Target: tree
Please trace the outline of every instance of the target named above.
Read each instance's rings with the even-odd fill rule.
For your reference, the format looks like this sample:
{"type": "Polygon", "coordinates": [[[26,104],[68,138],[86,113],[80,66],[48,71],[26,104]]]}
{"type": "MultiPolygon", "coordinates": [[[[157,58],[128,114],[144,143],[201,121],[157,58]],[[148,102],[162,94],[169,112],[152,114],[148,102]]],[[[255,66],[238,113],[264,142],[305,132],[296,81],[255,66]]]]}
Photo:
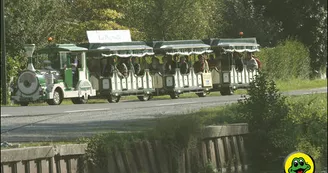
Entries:
{"type": "Polygon", "coordinates": [[[319,71],[323,69],[327,61],[327,0],[280,0],[270,1],[252,0],[252,3],[257,11],[261,13],[266,19],[275,21],[276,23],[280,23],[281,25],[278,31],[283,31],[279,33],[280,37],[285,38],[289,36],[295,37],[302,41],[305,45],[309,47],[310,51],[311,64],[313,71],[319,71]]]}
{"type": "Polygon", "coordinates": [[[124,9],[124,24],[130,28],[134,28],[139,31],[139,36],[143,37],[148,40],[167,40],[190,39],[200,39],[206,37],[212,37],[216,36],[219,22],[221,20],[220,15],[217,15],[218,10],[217,1],[212,0],[204,2],[199,0],[195,1],[191,0],[154,0],[150,1],[140,0],[135,1],[128,1],[124,9]]]}
{"type": "Polygon", "coordinates": [[[244,37],[256,37],[258,41],[263,47],[270,46],[270,47],[275,46],[280,39],[284,39],[280,35],[280,23],[272,20],[273,19],[268,19],[263,16],[263,9],[255,8],[252,1],[242,0],[224,0],[224,8],[220,12],[223,16],[225,23],[224,30],[220,37],[238,37],[238,33],[241,31],[244,32],[244,37]]]}
{"type": "MultiPolygon", "coordinates": [[[[66,22],[61,19],[65,19],[66,14],[64,9],[64,2],[55,0],[42,1],[38,0],[26,0],[22,1],[18,0],[14,0],[10,1],[6,1],[5,9],[6,23],[6,45],[8,56],[22,56],[23,45],[27,43],[34,43],[40,46],[47,43],[47,38],[55,33],[57,29],[61,27],[64,22],[66,22]]],[[[20,58],[18,61],[22,61],[20,58]]]]}
{"type": "Polygon", "coordinates": [[[123,29],[127,29],[127,27],[121,25],[117,21],[123,17],[123,14],[119,12],[115,8],[116,6],[114,2],[110,2],[106,0],[97,1],[87,0],[75,0],[68,3],[69,14],[65,24],[59,31],[61,34],[60,40],[67,42],[87,42],[86,31],[91,30],[110,30],[123,29]]]}

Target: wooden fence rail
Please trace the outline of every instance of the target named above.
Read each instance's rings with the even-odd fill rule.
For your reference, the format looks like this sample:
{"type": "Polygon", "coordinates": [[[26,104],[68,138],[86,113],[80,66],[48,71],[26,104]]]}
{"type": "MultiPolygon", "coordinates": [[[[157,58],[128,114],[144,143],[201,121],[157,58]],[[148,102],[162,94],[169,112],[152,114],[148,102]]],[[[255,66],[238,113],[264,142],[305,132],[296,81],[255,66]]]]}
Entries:
{"type": "Polygon", "coordinates": [[[130,149],[122,150],[114,148],[112,153],[107,156],[106,166],[101,168],[86,162],[84,157],[87,146],[86,144],[75,144],[56,146],[33,147],[1,150],[1,173],[171,173],[175,172],[184,173],[192,173],[200,166],[210,165],[220,172],[237,172],[244,171],[248,169],[247,157],[244,142],[244,137],[248,132],[248,125],[244,123],[239,124],[235,124],[215,126],[209,126],[204,129],[203,134],[203,139],[198,148],[186,149],[179,151],[166,147],[158,141],[147,141],[137,142],[128,147],[130,149]]]}

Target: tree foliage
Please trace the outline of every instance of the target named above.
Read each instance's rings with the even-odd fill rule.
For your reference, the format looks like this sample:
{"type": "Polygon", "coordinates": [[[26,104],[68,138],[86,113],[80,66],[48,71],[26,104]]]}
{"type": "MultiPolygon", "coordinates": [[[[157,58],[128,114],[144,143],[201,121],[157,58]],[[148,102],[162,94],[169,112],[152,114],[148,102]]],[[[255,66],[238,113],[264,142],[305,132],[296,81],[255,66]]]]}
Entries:
{"type": "Polygon", "coordinates": [[[10,1],[5,1],[5,5],[6,39],[6,43],[7,53],[11,56],[22,56],[23,45],[27,43],[34,43],[38,45],[36,46],[41,46],[47,42],[47,38],[55,33],[59,29],[60,29],[65,21],[63,20],[67,13],[64,7],[65,6],[64,2],[55,0],[40,1],[40,0],[14,0],[10,1]]]}
{"type": "Polygon", "coordinates": [[[281,24],[279,30],[277,31],[281,31],[278,38],[285,38],[289,36],[296,37],[303,43],[310,48],[311,65],[313,70],[321,71],[319,69],[323,67],[327,61],[327,0],[280,0],[270,1],[252,0],[256,11],[260,11],[265,18],[276,22],[281,24]]]}
{"type": "Polygon", "coordinates": [[[57,32],[59,37],[58,39],[62,42],[87,42],[87,38],[86,31],[91,30],[107,30],[128,29],[120,24],[116,21],[123,17],[122,13],[115,9],[115,5],[111,2],[104,0],[99,1],[85,0],[75,0],[67,3],[68,15],[65,23],[61,29],[57,32]]]}
{"type": "Polygon", "coordinates": [[[273,48],[263,48],[260,52],[256,53],[256,56],[260,57],[263,66],[263,70],[266,71],[269,76],[274,79],[286,80],[298,78],[301,79],[308,79],[310,72],[310,66],[309,49],[305,45],[298,41],[294,39],[286,39],[285,41],[279,42],[277,46],[273,48]]]}
{"type": "Polygon", "coordinates": [[[213,0],[207,1],[195,0],[154,0],[150,1],[138,0],[136,1],[130,1],[127,3],[124,11],[125,15],[125,22],[128,26],[138,30],[140,37],[149,40],[167,40],[190,39],[197,39],[216,36],[218,27],[217,23],[223,21],[218,12],[218,2],[213,0]]]}
{"type": "Polygon", "coordinates": [[[224,26],[223,35],[229,37],[237,37],[239,32],[243,31],[246,37],[256,37],[259,43],[264,47],[269,46],[271,47],[275,45],[280,38],[279,36],[280,30],[280,23],[276,22],[271,19],[267,19],[262,13],[263,9],[256,9],[251,1],[239,0],[224,0],[224,4],[225,8],[223,8],[221,12],[227,25],[224,26]]]}

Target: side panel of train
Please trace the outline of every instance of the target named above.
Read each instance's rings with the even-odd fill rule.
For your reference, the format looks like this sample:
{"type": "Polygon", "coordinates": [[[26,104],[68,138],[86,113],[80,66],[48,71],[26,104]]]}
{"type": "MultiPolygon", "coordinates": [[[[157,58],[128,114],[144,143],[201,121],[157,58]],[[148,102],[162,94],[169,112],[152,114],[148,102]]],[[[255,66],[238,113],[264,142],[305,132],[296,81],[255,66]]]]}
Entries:
{"type": "Polygon", "coordinates": [[[146,69],[144,74],[138,76],[133,73],[133,71],[129,71],[129,75],[126,77],[121,77],[117,71],[114,71],[112,76],[110,77],[102,77],[102,76],[98,78],[96,76],[92,75],[90,77],[90,81],[93,87],[94,88],[95,88],[97,93],[97,97],[101,98],[110,99],[107,101],[112,102],[118,102],[121,96],[136,95],[141,97],[139,99],[143,100],[148,100],[146,97],[151,95],[155,91],[153,83],[153,80],[147,69],[146,69]]]}
{"type": "Polygon", "coordinates": [[[180,69],[176,68],[178,69],[175,69],[175,74],[167,75],[163,76],[157,73],[156,74],[152,76],[154,82],[154,86],[156,90],[156,94],[155,92],[154,95],[167,95],[167,94],[171,96],[171,98],[178,98],[180,94],[187,92],[195,92],[201,94],[205,93],[206,94],[212,87],[212,78],[210,73],[195,73],[193,68],[190,68],[190,72],[186,74],[182,74],[180,73],[180,69]]]}
{"type": "Polygon", "coordinates": [[[234,65],[232,65],[230,71],[222,71],[212,70],[211,73],[213,83],[213,87],[210,91],[220,91],[222,95],[228,95],[233,94],[233,90],[235,90],[241,88],[245,88],[249,87],[249,85],[254,79],[257,74],[258,76],[258,71],[256,70],[247,70],[247,68],[245,65],[242,71],[237,71],[234,65]]]}

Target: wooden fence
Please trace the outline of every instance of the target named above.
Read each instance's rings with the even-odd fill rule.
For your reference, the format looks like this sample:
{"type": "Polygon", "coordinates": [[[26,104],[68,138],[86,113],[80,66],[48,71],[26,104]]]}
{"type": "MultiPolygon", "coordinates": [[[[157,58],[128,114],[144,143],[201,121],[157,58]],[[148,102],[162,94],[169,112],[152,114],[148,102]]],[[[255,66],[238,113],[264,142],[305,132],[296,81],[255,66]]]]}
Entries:
{"type": "Polygon", "coordinates": [[[181,151],[166,147],[158,141],[146,141],[134,143],[129,149],[121,150],[114,148],[112,153],[106,156],[105,166],[99,167],[86,162],[84,157],[87,145],[85,144],[73,144],[69,145],[37,147],[13,149],[1,150],[1,173],[172,173],[176,172],[183,173],[192,173],[205,166],[210,166],[220,172],[238,172],[247,170],[247,162],[244,141],[244,137],[248,132],[248,125],[243,123],[241,124],[235,124],[216,126],[209,126],[204,129],[203,134],[203,139],[199,147],[195,147],[181,151]]]}

